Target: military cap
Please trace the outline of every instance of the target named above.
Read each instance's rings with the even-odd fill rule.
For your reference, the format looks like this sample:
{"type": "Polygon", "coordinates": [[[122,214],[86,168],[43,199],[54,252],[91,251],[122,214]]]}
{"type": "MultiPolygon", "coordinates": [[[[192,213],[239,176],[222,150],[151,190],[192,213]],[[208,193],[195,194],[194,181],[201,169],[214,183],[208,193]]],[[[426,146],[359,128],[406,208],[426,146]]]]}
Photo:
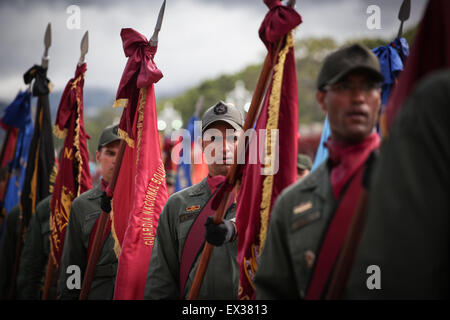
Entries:
{"type": "Polygon", "coordinates": [[[376,81],[382,82],[384,78],[381,72],[379,60],[375,54],[366,47],[360,44],[355,44],[348,46],[346,46],[330,54],[326,57],[318,76],[317,85],[317,89],[322,90],[327,85],[334,84],[353,71],[360,70],[365,72],[371,76],[376,81]]]}
{"type": "Polygon", "coordinates": [[[297,168],[303,170],[311,170],[312,166],[312,162],[310,158],[310,157],[304,154],[298,154],[297,163],[297,168]]]}
{"type": "Polygon", "coordinates": [[[96,150],[99,150],[103,147],[115,141],[121,140],[121,138],[118,134],[118,125],[110,125],[103,130],[100,136],[98,144],[98,149],[96,150]]]}
{"type": "Polygon", "coordinates": [[[202,118],[202,133],[211,125],[216,122],[221,121],[225,122],[231,125],[234,129],[239,130],[243,128],[244,122],[244,115],[242,110],[230,103],[226,103],[220,100],[218,103],[206,110],[202,118]]]}

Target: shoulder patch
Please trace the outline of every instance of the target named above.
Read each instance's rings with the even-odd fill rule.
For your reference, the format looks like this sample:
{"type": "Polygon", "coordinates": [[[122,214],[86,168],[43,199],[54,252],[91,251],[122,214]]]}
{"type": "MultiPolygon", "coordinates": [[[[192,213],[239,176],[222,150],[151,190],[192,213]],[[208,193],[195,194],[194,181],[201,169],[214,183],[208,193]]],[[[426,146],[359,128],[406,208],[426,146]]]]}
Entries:
{"type": "Polygon", "coordinates": [[[188,207],[184,210],[187,212],[191,212],[199,210],[201,206],[199,205],[195,205],[188,207]]]}

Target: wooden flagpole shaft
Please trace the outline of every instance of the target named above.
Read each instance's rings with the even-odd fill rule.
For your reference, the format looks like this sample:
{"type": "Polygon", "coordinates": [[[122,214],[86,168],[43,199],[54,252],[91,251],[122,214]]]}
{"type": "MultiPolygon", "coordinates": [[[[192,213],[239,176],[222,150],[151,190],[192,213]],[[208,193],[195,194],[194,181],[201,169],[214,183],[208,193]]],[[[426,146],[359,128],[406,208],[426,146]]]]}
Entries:
{"type": "MultiPolygon", "coordinates": [[[[88,261],[83,281],[80,295],[78,300],[86,300],[89,294],[92,282],[94,277],[96,266],[101,249],[103,244],[102,242],[105,231],[106,230],[107,222],[109,218],[109,214],[103,211],[102,211],[98,219],[98,225],[95,233],[90,256],[88,257],[88,261]]],[[[120,169],[122,161],[126,146],[126,141],[122,139],[120,142],[119,149],[112,178],[112,180],[109,184],[109,188],[113,194],[115,186],[120,169]]]]}
{"type": "MultiPolygon", "coordinates": [[[[249,110],[244,125],[243,130],[244,132],[253,126],[253,125],[266,90],[270,82],[273,66],[275,65],[281,46],[284,41],[285,37],[278,41],[273,57],[273,61],[271,61],[270,53],[267,54],[256,88],[254,92],[249,110]]],[[[196,300],[198,296],[209,262],[214,247],[206,241],[194,278],[191,289],[188,296],[188,300],[196,300]]],[[[213,217],[213,222],[216,224],[220,224],[223,220],[223,219],[231,190],[225,192],[218,208],[213,217]]],[[[230,184],[235,185],[236,182],[238,166],[237,161],[238,157],[237,152],[234,152],[234,160],[227,176],[227,182],[230,184]]],[[[246,143],[245,137],[244,137],[238,141],[238,151],[242,150],[246,150],[246,148],[243,149],[239,147],[242,143],[246,143]]]]}
{"type": "Polygon", "coordinates": [[[55,265],[52,258],[52,257],[50,253],[48,260],[44,284],[41,300],[47,300],[49,295],[50,288],[52,283],[54,271],[55,269],[55,265]]]}

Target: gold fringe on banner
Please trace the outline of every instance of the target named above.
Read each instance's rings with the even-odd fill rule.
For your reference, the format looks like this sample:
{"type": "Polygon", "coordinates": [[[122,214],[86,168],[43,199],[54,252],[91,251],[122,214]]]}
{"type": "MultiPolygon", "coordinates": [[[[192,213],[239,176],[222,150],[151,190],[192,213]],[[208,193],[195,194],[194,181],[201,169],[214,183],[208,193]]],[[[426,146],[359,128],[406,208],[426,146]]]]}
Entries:
{"type": "Polygon", "coordinates": [[[128,99],[118,99],[114,101],[113,108],[122,107],[122,108],[126,108],[128,105],[128,99]]]}
{"type": "Polygon", "coordinates": [[[119,128],[118,129],[118,135],[124,140],[125,140],[129,147],[134,148],[134,140],[131,138],[129,136],[127,132],[119,128]]]}
{"type": "MultiPolygon", "coordinates": [[[[272,145],[271,147],[272,133],[272,129],[278,129],[279,114],[283,75],[286,57],[291,47],[293,47],[293,40],[291,32],[289,32],[286,38],[286,43],[284,47],[280,52],[278,57],[278,61],[274,68],[272,87],[270,94],[268,110],[268,118],[266,126],[266,135],[265,139],[266,147],[266,155],[270,160],[269,165],[273,166],[274,158],[272,154],[272,145]]],[[[262,194],[261,209],[261,223],[259,236],[260,240],[260,252],[262,252],[265,243],[269,221],[269,217],[273,187],[274,176],[272,172],[264,177],[262,194]]],[[[264,169],[268,169],[266,164],[264,169]]]]}

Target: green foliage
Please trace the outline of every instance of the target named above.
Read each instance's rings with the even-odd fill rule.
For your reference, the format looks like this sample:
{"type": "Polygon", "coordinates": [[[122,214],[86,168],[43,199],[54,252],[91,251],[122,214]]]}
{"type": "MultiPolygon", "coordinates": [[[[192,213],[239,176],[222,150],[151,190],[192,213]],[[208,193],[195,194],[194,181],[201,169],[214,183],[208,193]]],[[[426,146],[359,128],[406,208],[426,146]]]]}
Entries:
{"type": "Polygon", "coordinates": [[[86,131],[90,138],[88,141],[88,147],[89,153],[91,160],[95,160],[95,152],[97,148],[99,138],[104,128],[114,123],[118,123],[123,110],[122,108],[113,108],[110,106],[105,106],[101,110],[97,116],[89,118],[90,117],[85,117],[85,125],[86,131]]]}

